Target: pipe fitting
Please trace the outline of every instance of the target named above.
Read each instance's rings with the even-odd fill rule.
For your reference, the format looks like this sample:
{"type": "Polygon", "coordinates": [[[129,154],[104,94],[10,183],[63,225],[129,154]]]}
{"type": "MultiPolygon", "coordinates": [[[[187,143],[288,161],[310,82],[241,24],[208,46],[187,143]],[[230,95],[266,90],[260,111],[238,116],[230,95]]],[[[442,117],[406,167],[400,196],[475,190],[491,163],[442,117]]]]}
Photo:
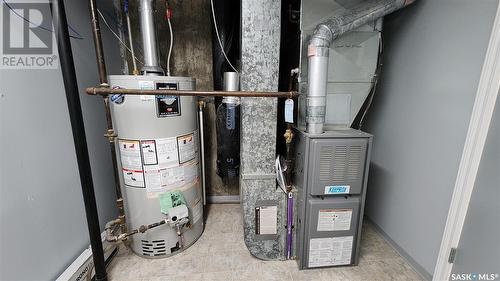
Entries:
{"type": "Polygon", "coordinates": [[[284,135],[283,135],[285,139],[286,144],[290,144],[291,143],[294,136],[293,132],[291,128],[287,128],[284,135]]]}
{"type": "Polygon", "coordinates": [[[116,137],[117,137],[117,135],[114,131],[113,129],[108,129],[106,133],[105,132],[104,137],[106,137],[110,143],[113,143],[114,142],[116,137]]]}

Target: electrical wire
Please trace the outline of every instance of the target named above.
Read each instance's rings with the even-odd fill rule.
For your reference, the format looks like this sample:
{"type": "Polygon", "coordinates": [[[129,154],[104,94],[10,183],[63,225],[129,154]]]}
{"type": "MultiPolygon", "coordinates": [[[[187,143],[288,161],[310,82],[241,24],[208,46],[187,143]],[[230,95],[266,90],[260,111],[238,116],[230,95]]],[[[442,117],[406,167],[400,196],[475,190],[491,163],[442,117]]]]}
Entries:
{"type": "MultiPolygon", "coordinates": [[[[108,23],[103,15],[99,9],[97,9],[99,15],[107,27],[120,43],[132,54],[133,54],[132,50],[129,48],[113,30],[108,23]]],[[[142,64],[143,64],[134,54],[133,57],[133,61],[134,59],[137,61],[142,64]]]]}
{"type": "Polygon", "coordinates": [[[135,55],[134,47],[133,43],[133,39],[132,35],[130,18],[129,11],[129,2],[130,1],[126,0],[124,2],[124,12],[126,16],[127,27],[129,43],[130,51],[133,58],[132,60],[133,66],[133,73],[134,75],[138,75],[139,73],[137,66],[136,60],[134,59],[135,55]]]}
{"type": "Polygon", "coordinates": [[[171,22],[170,18],[167,19],[170,33],[170,44],[167,59],[167,76],[170,76],[170,61],[173,45],[173,34],[171,22]]]}
{"type": "Polygon", "coordinates": [[[219,45],[224,56],[227,62],[233,70],[237,73],[239,73],[237,70],[231,63],[227,56],[221,41],[220,36],[218,30],[214,7],[213,0],[210,0],[211,5],[211,9],[213,18],[214,27],[218,41],[219,45]]]}
{"type": "Polygon", "coordinates": [[[128,11],[126,14],[127,28],[128,30],[129,44],[131,55],[134,58],[132,59],[133,65],[133,74],[136,75],[138,74],[138,70],[136,61],[135,56],[132,34],[131,30],[131,26],[130,19],[128,11]]]}
{"type": "Polygon", "coordinates": [[[173,42],[174,38],[173,37],[173,33],[171,21],[170,19],[172,15],[169,7],[168,1],[166,1],[166,16],[169,28],[170,38],[170,42],[169,49],[167,57],[167,64],[166,62],[167,70],[167,76],[170,76],[170,60],[172,52],[173,46],[173,42]]]}
{"type": "Polygon", "coordinates": [[[365,109],[361,117],[358,125],[358,129],[362,129],[365,119],[366,116],[372,104],[374,98],[378,83],[382,66],[382,61],[384,50],[383,40],[383,36],[379,33],[379,51],[377,61],[377,66],[372,82],[372,87],[369,94],[369,99],[365,109]]]}
{"type": "MultiPolygon", "coordinates": [[[[16,11],[9,3],[4,0],[1,1],[11,10],[12,14],[13,13],[20,18],[32,25],[43,30],[53,33],[54,32],[52,29],[42,26],[36,26],[38,25],[34,23],[24,17],[17,12],[16,11]]],[[[69,35],[69,37],[75,39],[82,40],[84,39],[74,28],[69,25],[68,26],[69,30],[76,34],[77,35],[69,35]]]]}

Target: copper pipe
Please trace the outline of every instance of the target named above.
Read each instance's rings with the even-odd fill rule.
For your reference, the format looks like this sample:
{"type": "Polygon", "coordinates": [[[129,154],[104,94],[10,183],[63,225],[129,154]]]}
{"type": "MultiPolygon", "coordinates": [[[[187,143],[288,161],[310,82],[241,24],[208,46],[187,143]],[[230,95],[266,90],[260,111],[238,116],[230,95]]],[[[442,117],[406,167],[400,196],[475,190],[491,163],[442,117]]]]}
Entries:
{"type": "Polygon", "coordinates": [[[107,74],[102,43],[100,28],[98,16],[96,0],[89,0],[89,6],[91,18],[92,30],[97,63],[99,75],[101,85],[107,85],[107,74]]]}
{"type": "Polygon", "coordinates": [[[119,181],[118,167],[116,159],[116,153],[115,142],[116,134],[114,133],[111,115],[109,103],[109,99],[108,97],[104,97],[105,112],[107,128],[107,132],[104,136],[108,138],[112,156],[113,161],[113,166],[115,182],[114,184],[115,188],[115,191],[118,199],[122,198],[122,196],[119,181]]]}
{"type": "MultiPolygon", "coordinates": [[[[110,148],[112,161],[114,180],[114,184],[116,196],[116,204],[118,209],[120,221],[121,232],[126,234],[127,230],[124,207],[120,186],[115,141],[116,135],[113,128],[111,113],[109,103],[109,99],[107,96],[103,96],[107,128],[107,132],[104,136],[108,139],[110,148]]],[[[99,21],[96,0],[89,0],[89,8],[91,17],[91,21],[93,37],[99,76],[100,84],[101,87],[108,87],[107,72],[105,63],[104,54],[99,21]]]]}
{"type": "Polygon", "coordinates": [[[91,87],[86,89],[86,93],[90,95],[100,95],[104,96],[116,94],[133,95],[165,95],[188,96],[218,97],[230,96],[241,97],[268,97],[291,98],[297,97],[299,95],[297,91],[279,92],[269,92],[235,91],[190,91],[168,90],[163,89],[159,90],[152,90],[130,89],[113,89],[101,87],[91,87]]]}

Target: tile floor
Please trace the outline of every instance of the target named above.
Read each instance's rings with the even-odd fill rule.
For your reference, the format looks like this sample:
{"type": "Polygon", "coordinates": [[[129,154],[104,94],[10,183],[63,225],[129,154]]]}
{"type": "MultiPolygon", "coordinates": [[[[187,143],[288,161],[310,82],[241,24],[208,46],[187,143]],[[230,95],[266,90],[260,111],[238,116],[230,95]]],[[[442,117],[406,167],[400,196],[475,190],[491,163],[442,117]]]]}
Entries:
{"type": "Polygon", "coordinates": [[[363,229],[362,243],[359,266],[329,268],[299,271],[295,261],[262,261],[253,257],[244,246],[240,205],[234,204],[208,205],[208,213],[205,231],[197,242],[183,252],[169,258],[159,259],[146,259],[135,255],[126,248],[122,248],[113,261],[108,271],[110,280],[127,281],[132,280],[147,281],[220,280],[226,281],[235,280],[333,280],[368,280],[373,281],[402,280],[422,280],[405,261],[402,257],[397,254],[369,224],[365,225],[363,229]]]}

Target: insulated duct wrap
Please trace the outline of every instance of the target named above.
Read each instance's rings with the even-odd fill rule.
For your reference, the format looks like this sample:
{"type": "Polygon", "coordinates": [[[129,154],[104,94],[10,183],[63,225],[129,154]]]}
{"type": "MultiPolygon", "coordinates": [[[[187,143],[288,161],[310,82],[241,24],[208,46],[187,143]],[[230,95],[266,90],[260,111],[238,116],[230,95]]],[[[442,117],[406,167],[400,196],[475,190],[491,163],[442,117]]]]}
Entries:
{"type": "Polygon", "coordinates": [[[343,34],[391,13],[412,3],[414,0],[367,0],[339,15],[331,17],[316,26],[316,28],[310,39],[308,47],[308,82],[309,80],[307,99],[307,132],[314,134],[319,134],[323,133],[323,126],[325,122],[327,85],[328,81],[328,71],[329,49],[333,41],[343,34]]]}

